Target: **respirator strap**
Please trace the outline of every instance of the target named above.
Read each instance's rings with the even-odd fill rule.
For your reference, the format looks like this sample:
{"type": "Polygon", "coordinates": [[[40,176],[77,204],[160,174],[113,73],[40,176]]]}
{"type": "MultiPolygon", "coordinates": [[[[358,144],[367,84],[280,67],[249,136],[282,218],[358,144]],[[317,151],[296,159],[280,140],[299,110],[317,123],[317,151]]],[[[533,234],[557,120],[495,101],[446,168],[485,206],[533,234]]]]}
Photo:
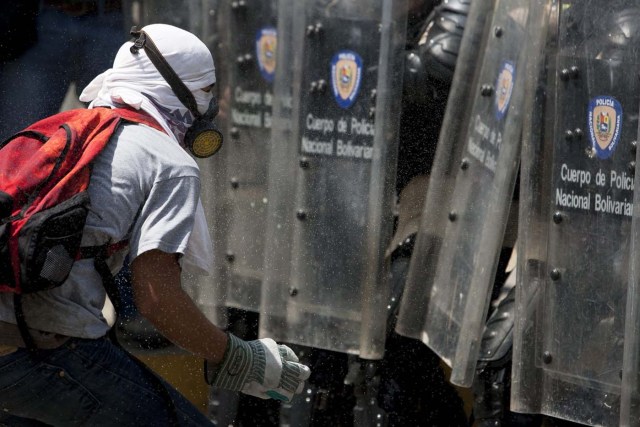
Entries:
{"type": "Polygon", "coordinates": [[[147,55],[164,79],[167,81],[177,97],[190,111],[196,118],[201,116],[198,110],[196,101],[193,95],[170,65],[164,58],[151,38],[143,31],[138,31],[134,25],[129,33],[136,39],[130,49],[133,54],[137,54],[141,48],[144,48],[147,55]]]}

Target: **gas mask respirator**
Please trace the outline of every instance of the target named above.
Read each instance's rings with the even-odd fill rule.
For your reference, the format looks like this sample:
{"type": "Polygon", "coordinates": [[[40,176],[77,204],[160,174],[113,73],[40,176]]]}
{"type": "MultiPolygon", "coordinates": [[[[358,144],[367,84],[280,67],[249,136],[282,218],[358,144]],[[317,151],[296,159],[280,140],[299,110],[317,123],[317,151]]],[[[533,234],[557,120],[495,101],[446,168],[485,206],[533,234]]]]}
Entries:
{"type": "Polygon", "coordinates": [[[143,31],[138,31],[134,25],[129,33],[135,38],[134,43],[129,50],[134,54],[138,54],[140,49],[144,49],[147,55],[156,68],[169,85],[174,93],[180,101],[194,115],[194,122],[187,130],[184,139],[184,144],[195,157],[204,158],[212,156],[221,148],[224,138],[213,122],[219,111],[217,100],[213,95],[206,112],[202,115],[198,110],[197,103],[194,96],[170,65],[164,58],[148,34],[143,31]]]}

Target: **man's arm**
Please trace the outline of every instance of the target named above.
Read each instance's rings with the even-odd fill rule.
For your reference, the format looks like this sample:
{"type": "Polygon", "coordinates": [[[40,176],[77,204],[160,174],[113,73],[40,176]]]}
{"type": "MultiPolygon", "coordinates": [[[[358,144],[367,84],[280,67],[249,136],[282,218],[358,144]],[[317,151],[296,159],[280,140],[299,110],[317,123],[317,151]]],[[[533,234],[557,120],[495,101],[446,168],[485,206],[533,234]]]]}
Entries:
{"type": "Polygon", "coordinates": [[[149,320],[165,337],[178,346],[215,364],[221,363],[227,346],[228,337],[223,331],[211,323],[201,312],[181,287],[181,269],[176,254],[170,254],[157,250],[151,250],[142,254],[135,258],[131,265],[133,290],[135,302],[140,314],[149,320]]]}

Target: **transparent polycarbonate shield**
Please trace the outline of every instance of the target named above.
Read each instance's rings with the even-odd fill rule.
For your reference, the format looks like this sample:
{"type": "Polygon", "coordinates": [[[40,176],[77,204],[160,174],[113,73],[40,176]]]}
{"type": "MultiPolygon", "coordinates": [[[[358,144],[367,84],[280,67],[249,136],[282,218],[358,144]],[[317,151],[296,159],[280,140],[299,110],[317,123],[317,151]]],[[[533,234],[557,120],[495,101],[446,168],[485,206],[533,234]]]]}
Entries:
{"type": "Polygon", "coordinates": [[[277,20],[276,1],[247,0],[243,2],[227,1],[222,10],[228,14],[223,41],[228,55],[217,63],[228,70],[228,80],[220,82],[221,118],[226,121],[228,131],[225,148],[219,154],[223,157],[225,173],[219,186],[225,191],[215,202],[224,204],[224,216],[214,219],[217,226],[223,229],[223,239],[215,243],[222,246],[223,257],[220,261],[226,263],[227,277],[225,299],[219,303],[227,306],[258,312],[260,303],[260,289],[262,281],[266,214],[268,201],[267,194],[267,173],[271,140],[271,108],[273,101],[273,82],[276,70],[277,20]]]}
{"type": "Polygon", "coordinates": [[[399,333],[420,339],[438,354],[452,369],[451,382],[468,387],[472,383],[495,273],[501,249],[519,163],[523,92],[525,72],[521,47],[527,34],[528,0],[497,0],[493,2],[477,2],[472,4],[451,92],[421,220],[421,225],[411,263],[396,329],[399,333]],[[452,135],[448,130],[461,125],[461,129],[452,135]]]}
{"type": "Polygon", "coordinates": [[[269,209],[261,319],[261,335],[312,347],[357,354],[369,358],[381,358],[383,351],[386,317],[384,250],[392,230],[395,165],[397,153],[397,128],[401,88],[402,62],[407,10],[404,1],[387,0],[347,1],[310,1],[297,1],[293,6],[293,23],[290,49],[285,48],[292,56],[282,60],[293,64],[293,89],[290,140],[276,142],[283,145],[271,156],[269,175],[269,209]]]}
{"type": "MultiPolygon", "coordinates": [[[[640,329],[640,245],[640,189],[634,188],[634,204],[630,240],[630,253],[629,260],[630,264],[629,281],[627,295],[624,337],[623,367],[621,389],[620,418],[620,426],[630,427],[640,424],[640,337],[638,333],[640,329]]],[[[636,154],[636,164],[638,164],[638,154],[636,154]]]]}
{"type": "Polygon", "coordinates": [[[631,1],[598,2],[594,1],[575,2],[533,2],[538,28],[544,28],[545,37],[525,47],[532,59],[531,78],[536,87],[527,96],[527,120],[523,147],[520,227],[516,334],[514,338],[512,409],[521,412],[541,413],[589,425],[613,426],[619,423],[626,297],[629,278],[630,241],[638,118],[638,80],[636,71],[639,65],[638,45],[640,9],[631,1]]]}

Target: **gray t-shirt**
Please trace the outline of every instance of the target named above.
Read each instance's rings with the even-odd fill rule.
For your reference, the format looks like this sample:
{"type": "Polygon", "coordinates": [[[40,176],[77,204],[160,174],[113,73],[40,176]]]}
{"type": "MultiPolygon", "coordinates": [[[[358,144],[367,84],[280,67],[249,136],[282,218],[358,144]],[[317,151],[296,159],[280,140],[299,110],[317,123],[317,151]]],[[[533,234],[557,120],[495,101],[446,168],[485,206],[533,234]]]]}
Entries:
{"type": "MultiPolygon", "coordinates": [[[[94,162],[88,191],[91,199],[91,209],[86,222],[81,246],[101,245],[107,242],[115,243],[129,238],[128,256],[131,261],[144,252],[154,249],[169,253],[184,253],[194,224],[194,216],[200,193],[199,171],[195,161],[183,148],[163,133],[144,125],[127,124],[120,127],[94,162]]],[[[105,335],[115,321],[113,306],[107,297],[100,275],[95,271],[92,258],[75,262],[69,277],[63,285],[54,289],[23,296],[23,308],[26,321],[30,328],[79,338],[97,338],[105,335]]],[[[12,294],[0,294],[0,321],[15,323],[12,294]]],[[[112,272],[118,273],[128,250],[124,250],[107,260],[112,272]]]]}

